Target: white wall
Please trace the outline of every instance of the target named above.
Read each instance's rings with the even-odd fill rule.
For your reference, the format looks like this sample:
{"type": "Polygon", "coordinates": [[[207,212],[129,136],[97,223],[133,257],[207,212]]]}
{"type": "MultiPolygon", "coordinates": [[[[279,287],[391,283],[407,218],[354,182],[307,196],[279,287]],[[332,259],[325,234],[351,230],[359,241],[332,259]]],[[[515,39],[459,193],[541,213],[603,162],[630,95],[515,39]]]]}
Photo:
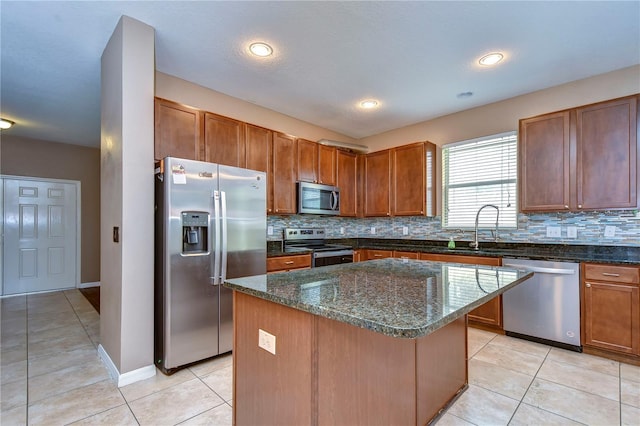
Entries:
{"type": "Polygon", "coordinates": [[[108,43],[102,57],[101,192],[101,345],[121,375],[141,370],[154,373],[154,307],[153,303],[154,251],[154,79],[155,71],[154,48],[154,28],[123,15],[108,43]],[[114,242],[112,236],[114,225],[120,228],[120,242],[114,242]]]}

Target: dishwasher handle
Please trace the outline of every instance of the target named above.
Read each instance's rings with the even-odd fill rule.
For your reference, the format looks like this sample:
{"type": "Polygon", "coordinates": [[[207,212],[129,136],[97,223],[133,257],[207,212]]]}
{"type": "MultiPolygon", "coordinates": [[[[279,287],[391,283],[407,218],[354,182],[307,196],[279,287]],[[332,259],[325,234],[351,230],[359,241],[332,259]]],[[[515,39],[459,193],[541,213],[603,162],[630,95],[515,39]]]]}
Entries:
{"type": "Polygon", "coordinates": [[[525,265],[508,263],[503,263],[503,266],[508,267],[525,269],[532,272],[537,273],[541,273],[561,275],[573,275],[577,272],[575,270],[571,269],[550,268],[534,267],[525,265]]]}

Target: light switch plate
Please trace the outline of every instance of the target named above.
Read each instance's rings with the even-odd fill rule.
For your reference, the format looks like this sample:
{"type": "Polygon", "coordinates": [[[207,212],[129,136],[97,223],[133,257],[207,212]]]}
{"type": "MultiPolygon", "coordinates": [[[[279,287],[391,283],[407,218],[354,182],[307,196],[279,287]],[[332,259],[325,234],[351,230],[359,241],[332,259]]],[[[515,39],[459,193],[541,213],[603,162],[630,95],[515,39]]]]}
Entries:
{"type": "Polygon", "coordinates": [[[408,235],[409,231],[407,226],[403,226],[402,230],[402,234],[404,235],[408,235]]]}
{"type": "Polygon", "coordinates": [[[273,335],[259,328],[259,335],[258,346],[263,349],[275,355],[276,353],[276,336],[273,335]]]}
{"type": "Polygon", "coordinates": [[[370,230],[371,234],[375,234],[376,233],[376,229],[375,227],[371,227],[370,230]]]}
{"type": "Polygon", "coordinates": [[[274,229],[273,231],[273,226],[268,226],[267,229],[267,235],[273,235],[274,229]]]}
{"type": "Polygon", "coordinates": [[[567,238],[571,238],[573,239],[577,238],[577,227],[575,226],[568,226],[567,229],[567,238]]]}
{"type": "Polygon", "coordinates": [[[345,234],[345,229],[344,227],[340,227],[340,234],[343,235],[345,234]]]}
{"type": "Polygon", "coordinates": [[[614,237],[615,237],[616,229],[616,227],[614,226],[605,226],[604,236],[609,238],[614,237]]]}
{"type": "Polygon", "coordinates": [[[546,229],[546,236],[549,238],[560,238],[561,236],[561,227],[557,226],[547,226],[546,229]]]}

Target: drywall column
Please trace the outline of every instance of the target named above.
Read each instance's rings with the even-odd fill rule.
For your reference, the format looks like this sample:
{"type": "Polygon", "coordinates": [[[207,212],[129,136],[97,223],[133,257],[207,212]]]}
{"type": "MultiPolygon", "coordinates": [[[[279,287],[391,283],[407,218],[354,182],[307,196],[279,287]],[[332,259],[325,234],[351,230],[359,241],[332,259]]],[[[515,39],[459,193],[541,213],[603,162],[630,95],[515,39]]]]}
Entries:
{"type": "Polygon", "coordinates": [[[153,305],[154,221],[154,77],[155,73],[154,50],[154,28],[124,15],[117,25],[102,55],[101,120],[101,340],[99,352],[120,387],[154,375],[153,305]]]}

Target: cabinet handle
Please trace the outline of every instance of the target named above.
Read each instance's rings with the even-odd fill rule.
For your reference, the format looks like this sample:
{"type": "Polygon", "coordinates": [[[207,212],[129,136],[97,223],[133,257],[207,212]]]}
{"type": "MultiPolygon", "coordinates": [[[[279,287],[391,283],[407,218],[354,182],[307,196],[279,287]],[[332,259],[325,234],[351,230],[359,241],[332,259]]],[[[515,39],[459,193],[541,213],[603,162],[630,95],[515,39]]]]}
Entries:
{"type": "Polygon", "coordinates": [[[569,209],[569,206],[568,205],[564,205],[564,206],[565,209],[569,209]]]}
{"type": "Polygon", "coordinates": [[[580,208],[581,210],[582,206],[581,203],[580,205],[579,203],[578,208],[580,208]]]}
{"type": "Polygon", "coordinates": [[[288,265],[294,264],[294,261],[286,261],[285,264],[288,265]]]}
{"type": "Polygon", "coordinates": [[[382,257],[382,255],[380,254],[374,254],[374,257],[382,257]]]}
{"type": "Polygon", "coordinates": [[[590,289],[591,285],[590,283],[586,283],[585,285],[588,289],[589,287],[590,289]]]}
{"type": "Polygon", "coordinates": [[[616,273],[611,273],[603,272],[602,275],[610,277],[620,277],[620,274],[616,273]]]}

